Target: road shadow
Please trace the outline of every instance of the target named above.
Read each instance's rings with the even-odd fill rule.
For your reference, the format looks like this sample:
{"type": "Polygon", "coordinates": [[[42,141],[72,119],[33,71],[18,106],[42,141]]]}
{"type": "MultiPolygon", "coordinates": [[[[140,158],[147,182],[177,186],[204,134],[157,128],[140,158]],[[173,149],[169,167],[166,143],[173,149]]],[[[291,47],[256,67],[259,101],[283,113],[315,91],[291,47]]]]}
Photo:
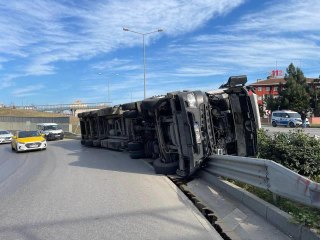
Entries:
{"type": "Polygon", "coordinates": [[[140,159],[131,159],[128,152],[122,152],[110,150],[103,148],[88,147],[82,146],[78,140],[66,140],[60,141],[50,142],[50,145],[64,149],[64,152],[67,152],[67,155],[76,160],[69,163],[70,166],[91,168],[112,171],[135,173],[141,174],[156,175],[153,170],[152,166],[147,163],[148,160],[140,159]]]}
{"type": "MultiPolygon", "coordinates": [[[[177,239],[191,240],[192,239],[203,239],[203,234],[204,228],[200,225],[194,224],[188,219],[180,219],[175,216],[178,213],[182,214],[186,211],[186,207],[182,206],[175,206],[171,207],[161,207],[128,211],[122,211],[115,213],[105,214],[74,218],[55,219],[35,222],[28,222],[20,224],[14,223],[3,226],[0,225],[0,236],[11,236],[10,239],[14,236],[18,235],[23,236],[23,239],[30,240],[42,240],[44,233],[48,236],[66,228],[72,229],[79,232],[84,228],[85,228],[93,233],[90,234],[97,234],[97,232],[92,232],[94,230],[94,225],[100,225],[105,227],[101,231],[101,236],[104,231],[110,231],[110,239],[122,239],[122,237],[126,239],[132,239],[133,235],[135,240],[142,236],[141,233],[136,231],[137,226],[135,225],[133,221],[138,221],[145,224],[141,224],[141,231],[145,231],[144,233],[148,240],[154,234],[164,235],[164,239],[172,240],[177,239]],[[173,225],[175,229],[181,229],[180,236],[178,236],[175,232],[171,233],[164,227],[172,226],[173,225]],[[187,233],[183,233],[183,229],[188,228],[186,229],[194,234],[189,237],[187,233]],[[147,225],[149,230],[147,232],[143,226],[143,225],[147,225]],[[118,231],[123,230],[122,234],[118,231]],[[148,219],[151,221],[144,222],[148,219]],[[131,232],[132,236],[128,238],[129,237],[131,232]],[[122,227],[126,225],[128,227],[122,227]]],[[[61,239],[65,239],[63,236],[61,239]]]]}

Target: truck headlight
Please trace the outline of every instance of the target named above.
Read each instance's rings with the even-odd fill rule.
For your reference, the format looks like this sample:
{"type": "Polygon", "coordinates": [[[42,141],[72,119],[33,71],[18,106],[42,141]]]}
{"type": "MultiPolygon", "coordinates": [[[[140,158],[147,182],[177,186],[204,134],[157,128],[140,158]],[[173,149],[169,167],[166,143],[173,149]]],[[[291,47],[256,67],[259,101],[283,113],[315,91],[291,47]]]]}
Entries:
{"type": "Polygon", "coordinates": [[[197,144],[200,144],[201,142],[201,136],[200,129],[198,123],[195,123],[194,126],[195,135],[197,144]]]}
{"type": "Polygon", "coordinates": [[[187,96],[187,100],[189,107],[196,107],[196,99],[193,93],[188,93],[187,96]]]}

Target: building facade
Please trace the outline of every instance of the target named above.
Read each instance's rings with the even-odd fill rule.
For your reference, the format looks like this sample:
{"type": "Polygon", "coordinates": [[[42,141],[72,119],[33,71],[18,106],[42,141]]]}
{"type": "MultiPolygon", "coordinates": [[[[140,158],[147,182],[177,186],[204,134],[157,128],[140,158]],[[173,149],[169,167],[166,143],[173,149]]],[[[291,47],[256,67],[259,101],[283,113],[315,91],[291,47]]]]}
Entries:
{"type": "MultiPolygon", "coordinates": [[[[253,83],[249,85],[255,88],[255,93],[256,91],[258,101],[258,105],[264,105],[264,101],[268,96],[272,96],[275,98],[279,95],[279,91],[281,91],[281,85],[285,84],[286,80],[283,78],[269,78],[266,80],[262,80],[258,79],[256,83],[253,83]]],[[[314,81],[320,79],[310,78],[306,78],[307,82],[310,86],[311,87],[315,88],[319,88],[319,81],[314,81]]]]}

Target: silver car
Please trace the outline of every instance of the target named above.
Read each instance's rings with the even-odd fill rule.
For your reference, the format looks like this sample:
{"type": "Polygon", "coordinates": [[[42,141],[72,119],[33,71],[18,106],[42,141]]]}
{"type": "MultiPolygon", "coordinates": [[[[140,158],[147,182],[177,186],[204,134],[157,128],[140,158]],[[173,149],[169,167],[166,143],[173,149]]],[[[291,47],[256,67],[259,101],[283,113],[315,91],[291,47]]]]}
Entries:
{"type": "Polygon", "coordinates": [[[11,143],[12,139],[12,135],[13,136],[9,131],[5,130],[0,130],[0,144],[3,143],[11,143]]]}

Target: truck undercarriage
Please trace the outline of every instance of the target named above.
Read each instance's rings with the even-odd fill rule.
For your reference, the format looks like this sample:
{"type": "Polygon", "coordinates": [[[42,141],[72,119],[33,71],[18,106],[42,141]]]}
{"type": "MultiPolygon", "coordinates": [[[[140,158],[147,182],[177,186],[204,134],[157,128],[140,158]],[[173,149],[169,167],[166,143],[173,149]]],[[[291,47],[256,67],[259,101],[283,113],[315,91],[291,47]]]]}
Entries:
{"type": "Polygon", "coordinates": [[[257,149],[257,130],[260,126],[259,115],[257,105],[256,96],[252,89],[245,86],[246,76],[237,77],[230,77],[228,82],[219,89],[211,92],[193,91],[172,92],[163,96],[149,98],[142,101],[124,104],[99,110],[79,114],[82,138],[81,143],[87,146],[102,147],[115,150],[125,150],[129,152],[131,158],[154,158],[153,165],[156,173],[169,174],[176,174],[182,177],[189,176],[202,166],[207,157],[216,154],[223,154],[245,156],[255,156],[257,149]]]}

